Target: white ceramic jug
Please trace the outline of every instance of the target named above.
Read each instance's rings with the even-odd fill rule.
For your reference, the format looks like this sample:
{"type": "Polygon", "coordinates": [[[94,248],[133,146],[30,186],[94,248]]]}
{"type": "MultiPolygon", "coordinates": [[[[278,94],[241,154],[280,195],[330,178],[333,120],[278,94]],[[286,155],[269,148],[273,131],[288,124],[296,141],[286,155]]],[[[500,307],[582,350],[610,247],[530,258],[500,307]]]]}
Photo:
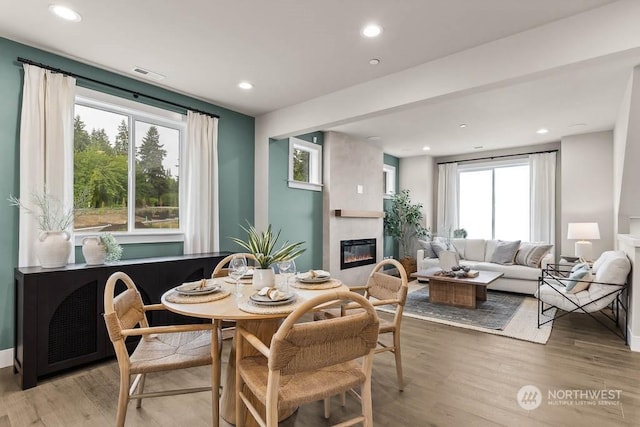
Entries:
{"type": "Polygon", "coordinates": [[[104,264],[106,259],[106,251],[104,246],[99,236],[89,236],[82,239],[82,251],[85,261],[89,265],[97,265],[104,264]]]}
{"type": "Polygon", "coordinates": [[[47,268],[56,268],[65,266],[68,262],[72,247],[71,234],[65,230],[60,231],[42,231],[35,245],[36,255],[42,267],[47,268]]]}
{"type": "Polygon", "coordinates": [[[272,268],[262,269],[258,268],[254,268],[253,272],[253,276],[252,283],[254,288],[259,290],[265,287],[275,287],[275,273],[272,268]]]}

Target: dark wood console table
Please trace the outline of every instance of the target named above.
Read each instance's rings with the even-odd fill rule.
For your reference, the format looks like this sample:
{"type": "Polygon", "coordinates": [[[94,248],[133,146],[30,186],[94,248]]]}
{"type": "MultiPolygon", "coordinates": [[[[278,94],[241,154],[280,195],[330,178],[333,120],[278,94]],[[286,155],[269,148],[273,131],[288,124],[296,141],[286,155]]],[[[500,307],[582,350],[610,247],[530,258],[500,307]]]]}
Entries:
{"type": "MultiPolygon", "coordinates": [[[[165,291],[182,283],[209,277],[215,267],[229,252],[126,260],[115,263],[93,266],[82,264],[71,264],[61,268],[48,269],[39,267],[24,267],[15,269],[15,330],[14,371],[19,374],[21,387],[25,389],[36,386],[39,378],[64,370],[113,356],[113,348],[109,340],[102,316],[104,287],[108,278],[115,271],[124,271],[133,279],[139,289],[145,304],[160,303],[161,296],[165,291]]],[[[184,323],[194,320],[169,312],[148,312],[149,322],[153,325],[184,323]]]]}

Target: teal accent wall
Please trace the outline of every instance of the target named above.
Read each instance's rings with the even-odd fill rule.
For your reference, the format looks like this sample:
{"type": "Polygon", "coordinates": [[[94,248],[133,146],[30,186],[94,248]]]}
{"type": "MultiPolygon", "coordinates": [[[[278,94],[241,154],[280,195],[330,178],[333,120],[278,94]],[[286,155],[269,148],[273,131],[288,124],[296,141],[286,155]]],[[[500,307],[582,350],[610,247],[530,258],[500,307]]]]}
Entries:
{"type": "MultiPolygon", "coordinates": [[[[183,254],[183,242],[160,242],[162,243],[130,244],[122,245],[123,250],[121,260],[151,257],[172,256],[178,256],[183,254]]],[[[75,246],[75,255],[76,263],[81,263],[85,262],[82,252],[82,246],[75,246]]]]}
{"type": "MultiPolygon", "coordinates": [[[[282,230],[281,239],[284,243],[287,239],[291,242],[304,241],[306,250],[296,261],[296,266],[299,271],[305,271],[312,268],[317,269],[322,268],[322,255],[323,221],[322,215],[323,203],[323,192],[292,188],[288,188],[288,171],[289,139],[271,140],[269,148],[269,220],[274,230],[282,230]]],[[[322,145],[324,133],[320,132],[315,132],[296,137],[313,143],[313,136],[317,138],[316,144],[322,145]]]]}
{"type": "MultiPolygon", "coordinates": [[[[17,266],[18,234],[18,210],[3,201],[11,194],[19,194],[19,130],[23,77],[22,66],[16,62],[16,57],[22,57],[81,75],[201,110],[220,115],[218,139],[220,196],[220,250],[234,250],[238,247],[229,240],[229,236],[244,236],[239,226],[247,221],[253,223],[254,207],[254,118],[243,114],[239,113],[155,86],[5,39],[0,38],[0,147],[2,154],[0,158],[0,228],[5,231],[0,234],[0,350],[13,347],[14,313],[14,287],[13,270],[17,266]]],[[[182,243],[155,244],[124,245],[124,258],[134,258],[182,254],[182,243]]],[[[131,99],[132,95],[78,80],[78,85],[131,99]]],[[[184,113],[183,110],[170,108],[163,104],[140,97],[138,101],[184,113]]],[[[76,248],[77,255],[81,248],[76,248]]]]}
{"type": "MultiPolygon", "coordinates": [[[[399,259],[399,244],[394,239],[384,234],[384,257],[388,257],[391,256],[395,259],[399,259]]],[[[395,181],[396,185],[395,192],[397,193],[399,190],[399,181],[400,163],[399,158],[393,156],[385,153],[383,159],[383,163],[386,165],[392,166],[396,168],[396,176],[395,181]]],[[[385,211],[389,210],[391,206],[391,199],[385,198],[383,202],[383,207],[385,211]]]]}

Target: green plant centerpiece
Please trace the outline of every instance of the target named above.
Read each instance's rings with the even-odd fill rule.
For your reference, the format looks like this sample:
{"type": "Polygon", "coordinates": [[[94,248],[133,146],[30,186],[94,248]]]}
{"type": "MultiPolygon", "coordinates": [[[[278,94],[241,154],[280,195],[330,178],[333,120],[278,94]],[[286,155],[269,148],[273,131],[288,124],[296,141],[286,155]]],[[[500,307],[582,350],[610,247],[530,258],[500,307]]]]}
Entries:
{"type": "Polygon", "coordinates": [[[275,285],[275,276],[274,271],[270,268],[272,264],[293,259],[302,254],[306,249],[301,246],[305,243],[303,242],[290,243],[286,241],[279,247],[276,246],[281,230],[274,234],[270,224],[265,231],[260,232],[253,226],[249,223],[248,227],[240,226],[247,234],[247,241],[232,237],[233,241],[255,256],[258,268],[254,268],[253,279],[254,287],[258,288],[275,285]]]}
{"type": "Polygon", "coordinates": [[[421,203],[412,204],[409,190],[404,189],[394,195],[391,201],[391,206],[389,210],[385,211],[384,222],[385,232],[399,243],[399,248],[400,260],[408,274],[416,271],[416,262],[415,257],[409,256],[408,251],[414,238],[427,237],[430,233],[428,228],[422,225],[423,221],[422,207],[421,203]]]}

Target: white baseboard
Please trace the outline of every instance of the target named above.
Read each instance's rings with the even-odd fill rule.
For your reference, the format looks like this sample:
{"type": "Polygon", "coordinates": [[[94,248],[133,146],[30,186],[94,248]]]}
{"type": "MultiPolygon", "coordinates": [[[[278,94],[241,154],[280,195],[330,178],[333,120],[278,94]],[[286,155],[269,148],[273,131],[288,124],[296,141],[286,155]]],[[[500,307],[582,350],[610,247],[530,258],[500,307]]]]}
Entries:
{"type": "Polygon", "coordinates": [[[631,351],[638,352],[640,352],[640,336],[634,335],[632,334],[630,329],[628,327],[627,333],[628,343],[631,351]]]}
{"type": "Polygon", "coordinates": [[[4,350],[0,350],[0,368],[4,368],[6,367],[13,366],[14,350],[13,348],[11,348],[4,350]]]}

